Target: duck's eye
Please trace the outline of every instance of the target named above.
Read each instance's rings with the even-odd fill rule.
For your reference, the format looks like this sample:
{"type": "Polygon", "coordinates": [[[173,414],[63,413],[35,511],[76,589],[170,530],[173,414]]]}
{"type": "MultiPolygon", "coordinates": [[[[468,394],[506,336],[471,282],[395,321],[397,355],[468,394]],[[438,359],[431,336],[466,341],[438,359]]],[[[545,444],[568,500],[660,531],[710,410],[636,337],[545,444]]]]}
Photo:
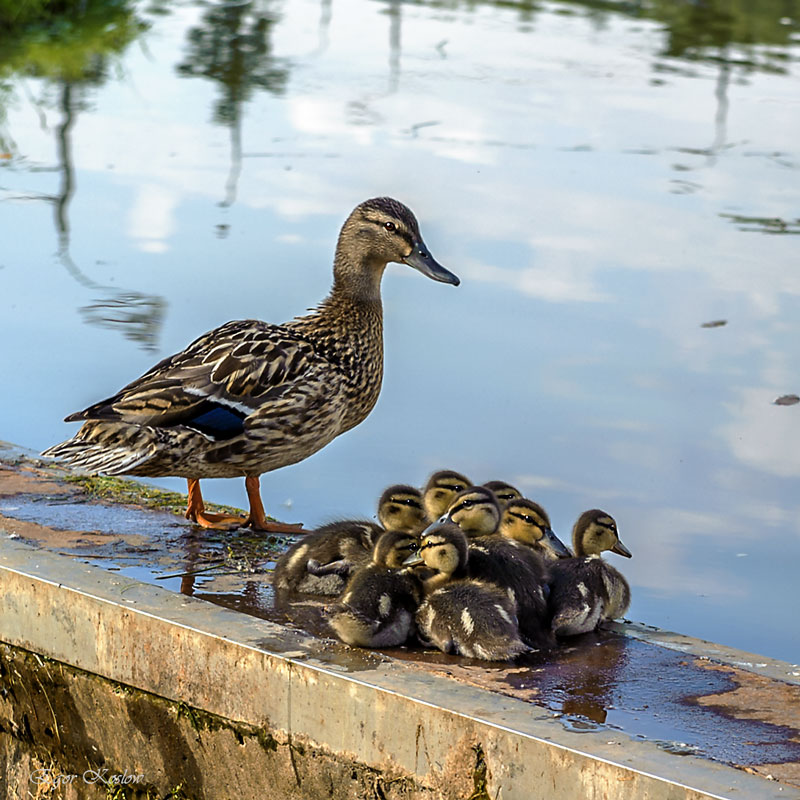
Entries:
{"type": "Polygon", "coordinates": [[[393,222],[389,221],[388,221],[384,223],[384,225],[385,229],[391,232],[396,230],[396,226],[393,222]]]}

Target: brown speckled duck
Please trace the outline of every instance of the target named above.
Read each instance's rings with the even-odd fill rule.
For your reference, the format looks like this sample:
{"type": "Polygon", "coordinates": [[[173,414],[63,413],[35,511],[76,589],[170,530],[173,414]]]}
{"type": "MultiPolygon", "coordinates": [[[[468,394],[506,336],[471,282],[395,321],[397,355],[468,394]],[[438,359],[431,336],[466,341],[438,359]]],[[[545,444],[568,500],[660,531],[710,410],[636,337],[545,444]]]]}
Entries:
{"type": "Polygon", "coordinates": [[[186,349],[165,359],[113,396],[65,418],[85,423],[74,437],[42,453],[89,471],[111,475],[176,476],[187,478],[189,497],[186,517],[203,527],[224,528],[247,524],[259,530],[285,530],[285,526],[268,521],[260,498],[259,475],[303,460],[365,419],[379,398],[383,369],[381,281],[387,262],[402,262],[438,281],[458,285],[459,279],[435,261],[425,246],[414,214],[400,202],[385,197],[368,200],[355,208],[342,227],[335,254],[333,287],[329,295],[312,313],[278,325],[255,320],[230,321],[195,340],[186,349]],[[250,506],[247,518],[206,513],[200,491],[199,478],[244,477],[250,506]]]}

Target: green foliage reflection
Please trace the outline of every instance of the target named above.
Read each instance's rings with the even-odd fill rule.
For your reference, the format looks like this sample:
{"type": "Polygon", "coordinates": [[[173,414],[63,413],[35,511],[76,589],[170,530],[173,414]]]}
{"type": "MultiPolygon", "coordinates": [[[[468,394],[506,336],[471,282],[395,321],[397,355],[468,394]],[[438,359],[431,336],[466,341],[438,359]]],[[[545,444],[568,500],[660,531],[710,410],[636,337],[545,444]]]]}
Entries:
{"type": "Polygon", "coordinates": [[[108,55],[119,53],[145,29],[145,24],[137,18],[129,0],[27,0],[21,3],[10,0],[0,0],[0,78],[7,78],[14,74],[95,85],[101,84],[108,76],[108,55]]]}

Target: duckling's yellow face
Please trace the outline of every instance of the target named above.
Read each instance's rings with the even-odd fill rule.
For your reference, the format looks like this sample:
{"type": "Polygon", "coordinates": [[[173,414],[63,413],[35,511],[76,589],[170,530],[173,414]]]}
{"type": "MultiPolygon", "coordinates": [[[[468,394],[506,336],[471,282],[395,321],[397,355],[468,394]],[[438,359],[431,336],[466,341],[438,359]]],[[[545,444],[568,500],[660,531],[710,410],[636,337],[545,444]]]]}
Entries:
{"type": "Polygon", "coordinates": [[[605,551],[611,551],[626,557],[631,557],[630,551],[624,546],[620,540],[616,522],[610,515],[599,510],[594,510],[583,513],[574,527],[573,538],[576,555],[588,556],[593,555],[598,555],[605,551]]]}
{"type": "Polygon", "coordinates": [[[435,521],[445,514],[456,495],[468,488],[470,484],[467,478],[457,473],[448,471],[442,471],[433,475],[426,486],[423,496],[423,506],[429,521],[435,521]]]}
{"type": "Polygon", "coordinates": [[[456,544],[451,538],[435,534],[425,537],[420,543],[418,552],[425,565],[439,574],[448,578],[458,569],[461,564],[463,556],[456,544]]]}
{"type": "Polygon", "coordinates": [[[530,547],[543,557],[551,560],[570,557],[571,553],[556,535],[552,531],[548,515],[540,505],[532,501],[520,498],[509,502],[502,514],[499,531],[503,535],[530,547]]]}
{"type": "Polygon", "coordinates": [[[522,506],[510,502],[502,513],[499,531],[502,535],[516,540],[529,546],[535,546],[543,540],[545,530],[551,526],[546,514],[526,505],[522,506]]]}
{"type": "Polygon", "coordinates": [[[496,500],[491,492],[481,487],[475,487],[462,492],[455,497],[447,513],[448,519],[454,523],[469,537],[474,537],[492,534],[497,530],[500,520],[500,510],[496,500]]]}
{"type": "Polygon", "coordinates": [[[503,508],[510,502],[514,500],[522,499],[522,494],[518,489],[503,481],[490,481],[482,486],[489,489],[494,493],[499,505],[503,508]]]}
{"type": "Polygon", "coordinates": [[[402,567],[403,563],[418,549],[419,541],[416,536],[394,531],[387,531],[378,538],[373,551],[373,563],[394,569],[402,567]]]}
{"type": "Polygon", "coordinates": [[[378,519],[381,525],[387,530],[395,530],[417,535],[426,527],[427,519],[422,503],[422,497],[419,491],[411,487],[398,487],[383,494],[378,510],[378,519]]]}

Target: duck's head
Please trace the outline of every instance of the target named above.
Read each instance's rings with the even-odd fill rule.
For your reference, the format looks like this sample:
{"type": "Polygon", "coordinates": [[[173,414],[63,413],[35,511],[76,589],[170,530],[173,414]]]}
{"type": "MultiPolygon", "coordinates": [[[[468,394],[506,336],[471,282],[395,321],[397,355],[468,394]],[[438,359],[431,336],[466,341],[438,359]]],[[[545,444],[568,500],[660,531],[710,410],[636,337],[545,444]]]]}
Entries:
{"type": "Polygon", "coordinates": [[[495,495],[499,504],[503,507],[513,500],[522,499],[522,494],[518,489],[504,481],[494,480],[483,484],[483,487],[492,491],[495,495]]]}
{"type": "Polygon", "coordinates": [[[528,499],[520,498],[509,501],[503,511],[498,531],[503,535],[531,547],[547,559],[569,558],[572,554],[569,550],[553,532],[549,518],[542,506],[528,499]]]}
{"type": "Polygon", "coordinates": [[[598,509],[594,509],[583,512],[578,519],[573,529],[573,547],[576,556],[583,556],[598,555],[605,551],[610,551],[629,558],[633,556],[620,540],[616,523],[611,515],[598,509]]]}
{"type": "Polygon", "coordinates": [[[387,263],[392,262],[403,263],[416,269],[434,280],[456,285],[460,283],[458,277],[439,264],[430,253],[421,236],[418,223],[410,209],[398,201],[387,197],[380,197],[365,201],[355,208],[342,227],[337,245],[334,269],[335,287],[340,291],[362,295],[373,295],[378,292],[381,278],[387,263]]]}
{"type": "Polygon", "coordinates": [[[414,487],[399,484],[391,486],[385,490],[379,501],[378,508],[378,519],[381,525],[387,530],[393,530],[418,535],[426,526],[427,520],[422,503],[422,493],[414,487]]]}
{"type": "Polygon", "coordinates": [[[429,479],[423,491],[423,505],[429,520],[438,520],[447,510],[456,495],[471,486],[471,481],[460,473],[450,470],[441,470],[433,474],[429,479]]]}
{"type": "Polygon", "coordinates": [[[440,518],[438,522],[451,522],[457,525],[467,537],[475,537],[493,534],[497,529],[500,521],[501,511],[493,492],[483,487],[475,486],[467,489],[456,495],[446,513],[440,518]]]}
{"type": "Polygon", "coordinates": [[[373,548],[372,559],[373,563],[377,565],[392,568],[400,568],[408,558],[417,551],[419,541],[416,536],[404,532],[393,530],[387,530],[379,536],[373,548]]]}
{"type": "Polygon", "coordinates": [[[421,539],[417,551],[406,559],[405,564],[409,566],[424,565],[433,572],[433,576],[425,581],[428,588],[445,582],[465,569],[468,561],[468,547],[467,540],[463,532],[454,524],[447,522],[432,525],[421,539]]]}

